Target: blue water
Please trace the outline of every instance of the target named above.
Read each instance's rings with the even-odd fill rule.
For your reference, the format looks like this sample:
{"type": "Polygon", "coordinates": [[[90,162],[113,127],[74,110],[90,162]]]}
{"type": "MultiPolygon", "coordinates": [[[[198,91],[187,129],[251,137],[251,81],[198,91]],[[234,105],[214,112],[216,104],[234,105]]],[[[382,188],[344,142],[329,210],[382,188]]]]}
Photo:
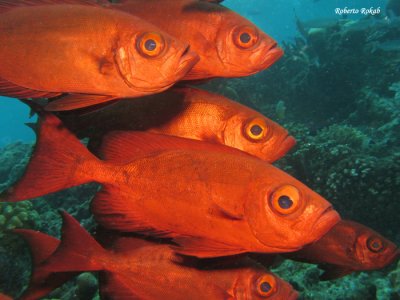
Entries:
{"type": "MultiPolygon", "coordinates": [[[[304,0],[237,0],[228,0],[223,3],[234,10],[241,14],[256,24],[271,36],[280,41],[289,41],[298,35],[295,22],[295,15],[302,21],[329,19],[339,19],[344,17],[335,13],[335,8],[355,8],[359,9],[364,8],[380,8],[382,14],[384,14],[384,8],[387,1],[383,0],[304,0]]],[[[361,14],[347,15],[348,18],[355,19],[365,16],[361,14]]]]}
{"type": "Polygon", "coordinates": [[[16,140],[20,140],[26,142],[33,141],[35,137],[33,131],[24,124],[27,122],[33,122],[36,118],[34,117],[29,120],[29,113],[30,109],[26,105],[15,99],[3,97],[0,97],[0,111],[2,112],[0,116],[0,147],[5,145],[11,142],[16,140]]]}
{"type": "MultiPolygon", "coordinates": [[[[381,0],[308,0],[226,0],[223,4],[243,15],[259,26],[263,30],[280,42],[293,40],[298,34],[296,26],[296,15],[301,21],[339,19],[344,17],[335,13],[335,8],[368,8],[372,7],[381,9],[381,14],[384,14],[384,8],[387,1],[381,0]]],[[[18,101],[8,98],[0,97],[0,110],[2,113],[0,116],[0,147],[14,140],[18,140],[29,142],[34,140],[34,135],[32,131],[23,124],[32,121],[29,118],[29,109],[18,101]]],[[[365,16],[363,14],[347,15],[348,18],[360,18],[365,16]]]]}

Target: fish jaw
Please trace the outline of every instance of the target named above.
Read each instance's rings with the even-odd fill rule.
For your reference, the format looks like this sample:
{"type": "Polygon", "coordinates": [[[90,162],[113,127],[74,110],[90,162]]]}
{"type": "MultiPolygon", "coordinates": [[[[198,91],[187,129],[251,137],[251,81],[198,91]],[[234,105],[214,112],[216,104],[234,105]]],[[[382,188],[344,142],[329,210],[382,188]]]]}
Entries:
{"type": "Polygon", "coordinates": [[[181,57],[178,68],[177,67],[176,74],[177,80],[178,80],[184,77],[200,60],[200,58],[198,54],[190,49],[190,48],[189,44],[182,52],[181,57]]]}
{"type": "MultiPolygon", "coordinates": [[[[269,48],[265,54],[264,59],[260,64],[260,70],[266,69],[267,68],[273,64],[283,56],[284,52],[280,47],[278,47],[277,43],[274,43],[273,45],[269,47],[269,48]]],[[[260,50],[260,51],[264,52],[265,51],[264,49],[260,50]]]]}
{"type": "Polygon", "coordinates": [[[276,142],[274,149],[272,151],[269,142],[264,148],[263,146],[262,153],[264,154],[266,162],[272,163],[278,160],[284,156],[285,156],[287,152],[293,148],[296,144],[297,143],[294,137],[291,136],[287,133],[285,137],[280,141],[282,142],[276,142]]]}
{"type": "Polygon", "coordinates": [[[133,88],[135,88],[132,72],[130,59],[126,48],[122,47],[121,47],[116,51],[114,59],[120,74],[122,78],[128,87],[133,88]]]}
{"type": "Polygon", "coordinates": [[[292,290],[290,294],[289,294],[287,299],[290,300],[297,300],[299,296],[299,293],[297,291],[293,290],[292,290]]]}
{"type": "Polygon", "coordinates": [[[313,242],[317,240],[318,240],[324,236],[329,230],[341,220],[340,216],[337,211],[334,210],[332,206],[329,206],[320,214],[312,229],[310,236],[313,240],[309,242],[313,242]]]}

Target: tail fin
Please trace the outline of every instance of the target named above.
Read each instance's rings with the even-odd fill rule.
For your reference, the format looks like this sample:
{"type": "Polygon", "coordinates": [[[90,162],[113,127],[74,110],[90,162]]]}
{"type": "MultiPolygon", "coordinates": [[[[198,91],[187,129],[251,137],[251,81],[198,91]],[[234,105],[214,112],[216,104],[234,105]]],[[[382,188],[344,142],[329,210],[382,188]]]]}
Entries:
{"type": "Polygon", "coordinates": [[[62,211],[63,222],[62,237],[61,241],[55,238],[39,232],[31,230],[18,229],[13,232],[23,236],[30,245],[33,258],[33,271],[29,286],[19,299],[22,300],[29,300],[40,299],[72,278],[81,272],[88,271],[96,271],[104,269],[101,264],[90,258],[97,257],[103,257],[105,251],[77,221],[73,217],[62,211]]]}
{"type": "Polygon", "coordinates": [[[59,240],[46,234],[37,231],[25,229],[16,229],[12,231],[23,237],[30,246],[33,263],[31,279],[28,287],[18,299],[21,300],[29,300],[40,299],[72,278],[79,273],[51,273],[39,266],[55,252],[60,243],[59,240]]]}
{"type": "Polygon", "coordinates": [[[76,137],[65,128],[59,119],[50,113],[41,111],[37,134],[37,142],[29,163],[22,178],[13,186],[0,194],[0,201],[16,202],[41,196],[74,186],[93,181],[93,178],[88,178],[79,172],[80,165],[84,162],[99,160],[85,148],[76,137]]]}

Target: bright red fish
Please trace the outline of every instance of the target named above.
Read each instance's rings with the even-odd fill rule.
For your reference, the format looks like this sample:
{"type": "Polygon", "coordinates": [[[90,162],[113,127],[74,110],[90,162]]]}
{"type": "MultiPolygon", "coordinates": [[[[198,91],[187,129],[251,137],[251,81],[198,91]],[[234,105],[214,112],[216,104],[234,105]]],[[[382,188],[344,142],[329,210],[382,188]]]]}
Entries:
{"type": "Polygon", "coordinates": [[[341,220],[324,236],[316,242],[294,253],[286,254],[285,256],[298,261],[317,264],[325,271],[321,276],[321,280],[330,280],[342,277],[356,271],[361,271],[381,269],[390,264],[400,257],[400,249],[392,242],[373,230],[363,225],[353,221],[341,220]]]}
{"type": "Polygon", "coordinates": [[[29,241],[33,253],[42,256],[41,250],[45,249],[47,257],[44,262],[34,267],[32,280],[30,286],[20,300],[38,299],[63,283],[60,279],[67,280],[83,271],[100,271],[100,296],[105,299],[209,299],[272,299],[285,299],[292,300],[297,299],[297,294],[290,285],[248,258],[238,258],[235,262],[235,266],[230,268],[205,268],[199,269],[186,264],[185,259],[174,254],[170,247],[166,244],[158,244],[136,238],[120,238],[115,241],[110,250],[106,250],[95,241],[79,224],[72,216],[63,213],[63,231],[61,243],[56,239],[47,235],[31,230],[14,230],[29,241]]]}
{"type": "Polygon", "coordinates": [[[102,162],[93,155],[51,114],[43,113],[35,151],[24,175],[17,184],[1,194],[1,201],[22,201],[92,181],[103,184],[103,190],[98,193],[92,203],[92,211],[97,221],[107,228],[128,232],[141,232],[146,234],[173,238],[180,246],[176,249],[181,253],[199,257],[216,257],[248,252],[274,253],[294,251],[322,237],[340,218],[330,203],[298,181],[277,168],[255,157],[229,147],[174,137],[160,140],[160,135],[148,133],[145,140],[123,136],[113,135],[112,147],[104,149],[107,160],[102,162]],[[139,150],[132,153],[134,146],[139,150]]]}
{"type": "Polygon", "coordinates": [[[282,49],[278,47],[276,41],[257,28],[254,24],[238,14],[223,6],[212,2],[217,1],[177,0],[122,0],[115,4],[109,4],[110,7],[130,13],[152,23],[181,40],[188,42],[193,50],[200,55],[200,60],[184,78],[184,80],[194,80],[217,77],[240,77],[254,74],[269,67],[283,55],[282,49]]]}
{"type": "Polygon", "coordinates": [[[153,25],[129,14],[95,5],[95,1],[81,0],[63,1],[14,1],[0,0],[0,95],[23,98],[55,97],[67,92],[73,94],[53,101],[47,106],[48,110],[69,110],[102,103],[118,98],[137,97],[160,92],[168,88],[183,77],[198,60],[198,55],[189,50],[188,44],[177,40],[153,25]]]}
{"type": "Polygon", "coordinates": [[[96,148],[105,133],[115,130],[137,130],[161,134],[176,136],[215,143],[233,147],[258,157],[268,162],[273,162],[285,155],[296,143],[295,139],[281,126],[252,109],[214,93],[194,88],[184,87],[186,88],[173,88],[163,93],[142,98],[135,101],[124,100],[98,111],[83,115],[72,114],[61,116],[64,124],[81,138],[91,137],[91,149],[96,148]]]}

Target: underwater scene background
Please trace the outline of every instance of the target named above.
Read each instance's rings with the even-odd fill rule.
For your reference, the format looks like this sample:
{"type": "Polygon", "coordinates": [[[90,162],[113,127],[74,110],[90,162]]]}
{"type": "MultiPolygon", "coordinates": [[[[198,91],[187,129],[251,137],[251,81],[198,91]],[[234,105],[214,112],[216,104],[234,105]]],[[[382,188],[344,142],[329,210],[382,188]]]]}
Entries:
{"type": "MultiPolygon", "coordinates": [[[[200,86],[228,97],[255,109],[285,127],[298,140],[295,148],[275,164],[319,193],[331,202],[344,219],[350,219],[369,226],[400,245],[400,21],[400,1],[356,0],[269,0],[225,0],[223,4],[246,17],[278,41],[285,53],[281,59],[265,71],[249,77],[234,79],[214,79],[200,86]],[[359,9],[359,13],[343,13],[345,7],[359,9]]],[[[17,297],[28,283],[31,265],[29,253],[23,241],[5,231],[14,228],[31,228],[59,237],[61,222],[58,209],[66,210],[90,231],[96,227],[89,209],[89,203],[98,188],[98,184],[88,184],[44,197],[39,201],[25,201],[17,203],[0,203],[0,291],[17,297]]],[[[300,291],[301,299],[400,299],[400,263],[395,264],[381,271],[356,273],[337,280],[320,282],[319,278],[320,270],[315,266],[287,260],[272,270],[300,291]]],[[[30,156],[35,136],[23,123],[35,121],[35,117],[29,119],[29,108],[15,99],[1,97],[0,136],[0,190],[4,190],[21,176],[30,156]]],[[[54,291],[47,299],[94,299],[98,297],[96,275],[85,273],[54,291]]]]}

